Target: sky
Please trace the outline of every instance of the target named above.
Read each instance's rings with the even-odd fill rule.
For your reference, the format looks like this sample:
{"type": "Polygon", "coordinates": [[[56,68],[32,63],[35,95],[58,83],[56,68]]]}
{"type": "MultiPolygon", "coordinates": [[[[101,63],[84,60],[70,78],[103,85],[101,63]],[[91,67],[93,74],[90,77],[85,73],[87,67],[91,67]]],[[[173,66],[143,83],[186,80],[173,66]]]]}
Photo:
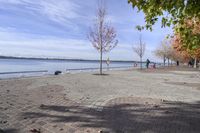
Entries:
{"type": "MultiPolygon", "coordinates": [[[[8,56],[35,57],[64,58],[77,59],[99,59],[99,54],[89,41],[88,42],[87,36],[90,27],[93,26],[98,2],[97,0],[0,0],[0,55],[8,56]]],[[[154,56],[153,52],[167,35],[173,32],[170,28],[162,28],[159,22],[153,27],[154,31],[143,31],[141,32],[137,31],[136,26],[145,24],[144,15],[142,12],[137,13],[137,10],[132,8],[130,4],[128,4],[127,0],[106,0],[106,5],[108,14],[107,19],[115,28],[117,32],[117,38],[119,42],[116,48],[104,56],[105,60],[108,56],[111,60],[139,60],[139,58],[133,51],[133,46],[138,44],[139,36],[142,35],[143,42],[146,42],[146,50],[144,58],[145,59],[149,58],[151,60],[158,61],[159,59],[154,56]]]]}

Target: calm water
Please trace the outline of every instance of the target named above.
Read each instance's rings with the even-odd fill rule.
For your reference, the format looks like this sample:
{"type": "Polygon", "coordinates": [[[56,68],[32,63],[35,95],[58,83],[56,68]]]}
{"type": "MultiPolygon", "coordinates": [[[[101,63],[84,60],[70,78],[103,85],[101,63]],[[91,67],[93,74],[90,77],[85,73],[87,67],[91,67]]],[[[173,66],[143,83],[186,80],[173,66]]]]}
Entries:
{"type": "MultiPolygon", "coordinates": [[[[22,77],[25,76],[36,76],[48,74],[55,74],[53,73],[57,70],[59,70],[65,73],[65,72],[74,71],[80,71],[84,69],[90,70],[90,68],[96,68],[95,71],[97,71],[99,66],[99,64],[98,62],[88,61],[71,61],[51,60],[41,60],[21,59],[0,59],[0,78],[22,77]],[[43,71],[41,72],[36,72],[38,71],[43,71]],[[78,69],[79,70],[74,70],[74,69],[78,69]],[[10,73],[10,72],[14,72],[15,73],[10,73]],[[33,71],[35,72],[30,72],[33,71]]],[[[114,68],[116,67],[125,68],[134,66],[133,65],[133,63],[119,62],[111,62],[110,67],[111,68],[120,69],[118,68],[114,68]]],[[[106,64],[104,62],[103,67],[106,68],[106,64]]]]}

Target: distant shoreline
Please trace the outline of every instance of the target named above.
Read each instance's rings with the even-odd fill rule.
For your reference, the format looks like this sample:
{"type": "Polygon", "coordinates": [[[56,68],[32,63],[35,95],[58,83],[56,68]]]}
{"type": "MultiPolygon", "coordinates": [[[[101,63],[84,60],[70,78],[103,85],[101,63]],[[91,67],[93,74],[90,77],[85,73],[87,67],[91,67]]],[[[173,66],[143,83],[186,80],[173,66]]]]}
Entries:
{"type": "MultiPolygon", "coordinates": [[[[99,60],[95,60],[83,59],[69,59],[55,58],[43,58],[29,57],[21,57],[7,56],[0,56],[0,59],[18,59],[33,60],[53,60],[57,61],[55,60],[60,61],[82,61],[95,62],[99,62],[99,60]]],[[[135,61],[125,60],[111,60],[112,62],[116,62],[131,63],[139,63],[139,61],[135,61]]],[[[107,60],[103,60],[104,62],[107,60]]]]}

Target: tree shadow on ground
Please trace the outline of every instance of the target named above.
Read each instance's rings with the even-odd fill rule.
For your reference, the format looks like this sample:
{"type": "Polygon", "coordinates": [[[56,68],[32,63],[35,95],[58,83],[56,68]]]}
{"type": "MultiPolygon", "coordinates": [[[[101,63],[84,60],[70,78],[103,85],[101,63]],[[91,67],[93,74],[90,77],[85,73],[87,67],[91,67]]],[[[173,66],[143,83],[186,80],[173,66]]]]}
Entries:
{"type": "Polygon", "coordinates": [[[1,130],[0,128],[0,133],[16,133],[19,132],[15,129],[9,129],[1,130]]]}
{"type": "Polygon", "coordinates": [[[109,76],[109,74],[104,73],[102,74],[96,73],[92,75],[99,76],[109,76]]]}
{"type": "Polygon", "coordinates": [[[132,132],[141,133],[185,133],[200,133],[200,102],[188,104],[189,103],[173,102],[168,102],[166,101],[159,105],[147,104],[149,103],[139,104],[136,103],[132,104],[122,104],[105,106],[102,110],[100,109],[94,109],[81,106],[62,106],[44,105],[40,108],[42,112],[27,112],[21,115],[30,119],[35,118],[41,118],[50,122],[59,123],[76,123],[79,127],[104,129],[107,131],[115,133],[134,133],[132,132]]]}

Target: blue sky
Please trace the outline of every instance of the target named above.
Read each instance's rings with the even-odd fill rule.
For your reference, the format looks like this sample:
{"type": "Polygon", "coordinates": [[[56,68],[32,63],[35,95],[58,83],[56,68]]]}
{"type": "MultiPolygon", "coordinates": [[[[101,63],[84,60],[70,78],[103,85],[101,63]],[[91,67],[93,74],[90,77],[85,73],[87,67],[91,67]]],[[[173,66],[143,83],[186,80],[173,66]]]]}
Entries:
{"type": "MultiPolygon", "coordinates": [[[[98,59],[99,55],[88,40],[87,35],[89,28],[93,23],[97,6],[97,0],[0,0],[0,55],[16,56],[39,57],[77,58],[86,59],[98,59]]],[[[143,41],[147,44],[146,53],[144,59],[148,58],[152,60],[158,60],[152,52],[160,43],[164,39],[166,35],[173,31],[169,28],[162,29],[158,22],[154,27],[154,31],[143,31],[140,33],[135,29],[136,25],[140,24],[144,24],[144,17],[143,13],[137,13],[137,10],[133,10],[126,0],[106,0],[106,4],[108,9],[108,13],[107,20],[111,22],[117,31],[117,38],[119,41],[118,46],[108,54],[104,56],[105,58],[109,57],[114,60],[138,60],[138,56],[132,50],[133,45],[137,44],[140,34],[143,36],[143,41]]]]}

